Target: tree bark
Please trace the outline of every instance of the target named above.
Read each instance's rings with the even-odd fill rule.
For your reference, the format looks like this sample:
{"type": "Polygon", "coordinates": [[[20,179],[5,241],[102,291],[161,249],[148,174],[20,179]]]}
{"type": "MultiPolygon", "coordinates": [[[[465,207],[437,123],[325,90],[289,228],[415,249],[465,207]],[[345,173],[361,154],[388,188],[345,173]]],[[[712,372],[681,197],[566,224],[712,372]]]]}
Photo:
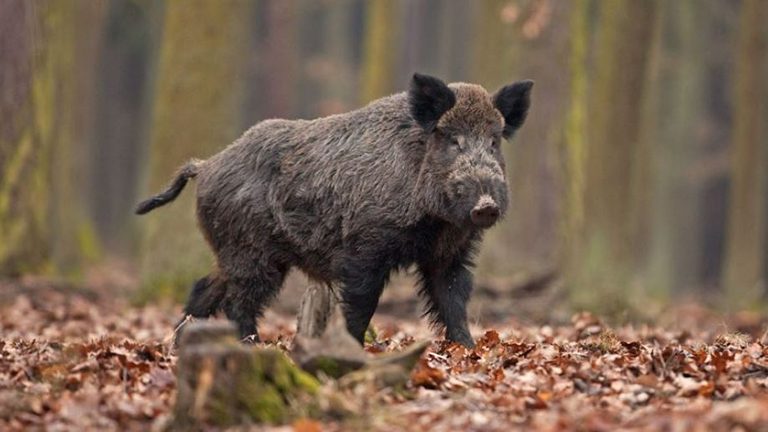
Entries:
{"type": "Polygon", "coordinates": [[[298,316],[297,332],[291,356],[301,368],[315,375],[321,373],[331,377],[338,378],[357,371],[360,372],[346,379],[346,385],[355,385],[363,382],[381,386],[403,385],[408,380],[410,372],[430,342],[419,342],[401,352],[373,357],[367,354],[359,342],[348,333],[340,301],[333,288],[325,284],[314,284],[309,287],[302,298],[298,316]]]}
{"type": "MultiPolygon", "coordinates": [[[[250,3],[238,0],[194,0],[168,2],[165,13],[151,122],[147,195],[164,189],[178,167],[193,157],[204,159],[232,142],[239,134],[243,78],[243,62],[242,49],[246,43],[250,3]]],[[[198,232],[194,206],[194,187],[187,190],[173,203],[148,216],[142,221],[144,229],[141,250],[141,269],[144,298],[170,296],[180,299],[184,297],[192,281],[208,272],[212,262],[208,249],[198,232]]]]}
{"type": "Polygon", "coordinates": [[[398,2],[387,0],[370,0],[366,5],[362,71],[361,94],[362,102],[367,103],[373,100],[387,95],[393,92],[394,88],[393,78],[395,69],[395,37],[397,30],[396,14],[398,2]]]}
{"type": "Polygon", "coordinates": [[[265,3],[267,18],[267,36],[265,42],[265,55],[268,60],[263,63],[265,71],[265,94],[268,101],[267,118],[284,118],[296,115],[296,105],[298,97],[295,90],[298,86],[299,81],[298,44],[298,33],[299,29],[297,15],[298,5],[295,0],[270,0],[265,3]]]}
{"type": "Polygon", "coordinates": [[[102,5],[72,0],[33,2],[11,0],[0,4],[0,62],[3,66],[0,76],[0,85],[9,96],[0,100],[0,113],[3,119],[0,131],[0,274],[15,275],[30,272],[45,272],[56,275],[78,276],[83,262],[96,256],[97,242],[81,191],[85,184],[82,172],[81,142],[88,139],[86,124],[92,101],[91,86],[103,13],[102,5]]]}
{"type": "Polygon", "coordinates": [[[656,1],[638,2],[628,0],[618,0],[600,3],[595,63],[595,76],[589,96],[588,123],[585,138],[589,148],[584,152],[590,156],[584,159],[583,222],[579,252],[569,256],[573,298],[578,307],[600,308],[609,313],[624,310],[629,306],[625,300],[634,294],[627,291],[645,257],[647,246],[641,233],[647,224],[647,209],[642,205],[647,199],[647,179],[650,162],[642,132],[645,111],[648,62],[653,40],[656,1]]]}
{"type": "MultiPolygon", "coordinates": [[[[93,138],[86,149],[88,184],[87,192],[88,204],[97,233],[105,252],[126,255],[133,255],[140,243],[137,238],[136,225],[137,220],[132,213],[136,201],[143,197],[139,196],[139,178],[144,141],[151,112],[150,87],[152,66],[159,40],[157,25],[163,8],[161,3],[153,0],[115,0],[108,3],[104,27],[104,40],[101,44],[97,69],[97,78],[92,86],[95,90],[94,112],[89,126],[92,130],[93,138]]],[[[97,5],[104,2],[89,2],[97,5]]]]}
{"type": "Polygon", "coordinates": [[[763,281],[766,247],[764,243],[766,226],[766,197],[765,182],[768,154],[768,136],[765,131],[765,123],[763,91],[765,87],[765,64],[766,46],[765,23],[768,18],[768,6],[763,0],[743,0],[735,81],[735,122],[732,140],[731,181],[728,213],[726,247],[723,281],[731,308],[752,307],[763,294],[763,281]]]}
{"type": "Polygon", "coordinates": [[[646,129],[646,141],[653,146],[653,178],[648,179],[653,185],[653,199],[651,205],[651,229],[648,269],[648,284],[656,296],[664,298],[690,290],[696,283],[697,264],[700,255],[700,219],[697,215],[701,199],[701,186],[687,175],[690,166],[696,161],[703,146],[701,136],[706,94],[705,77],[708,72],[705,61],[709,47],[701,33],[709,30],[705,14],[696,0],[683,0],[660,3],[661,27],[665,43],[656,49],[653,63],[655,70],[652,86],[648,91],[654,98],[651,108],[653,120],[646,129]]]}
{"type": "Polygon", "coordinates": [[[239,344],[234,327],[230,322],[202,321],[191,323],[181,337],[177,374],[178,378],[178,390],[174,412],[173,427],[179,429],[186,429],[194,426],[211,425],[222,427],[251,423],[283,423],[299,415],[299,411],[306,413],[318,410],[315,405],[315,397],[320,385],[315,379],[295,366],[283,353],[275,349],[262,349],[239,344]]]}
{"type": "Polygon", "coordinates": [[[339,303],[338,297],[330,286],[323,284],[312,284],[306,290],[302,298],[299,308],[297,323],[297,335],[309,338],[319,338],[325,331],[331,317],[339,303]]]}
{"type": "Polygon", "coordinates": [[[48,262],[50,229],[46,220],[48,211],[49,155],[52,122],[51,53],[41,36],[36,37],[32,30],[38,26],[41,33],[49,33],[49,29],[43,25],[48,11],[36,4],[22,0],[0,2],[0,64],[4,65],[0,70],[0,86],[7,96],[0,98],[0,114],[3,120],[0,124],[0,239],[0,274],[12,275],[39,270],[48,262]]]}

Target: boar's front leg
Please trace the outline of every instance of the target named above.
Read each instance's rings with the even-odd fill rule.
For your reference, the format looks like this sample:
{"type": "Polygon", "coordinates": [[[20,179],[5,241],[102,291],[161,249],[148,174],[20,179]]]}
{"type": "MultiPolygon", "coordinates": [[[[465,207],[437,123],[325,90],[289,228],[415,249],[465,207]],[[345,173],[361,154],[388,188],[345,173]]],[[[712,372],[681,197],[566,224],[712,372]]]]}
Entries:
{"type": "Polygon", "coordinates": [[[463,259],[458,258],[448,265],[443,265],[432,263],[424,263],[419,266],[422,274],[422,294],[426,296],[428,304],[426,313],[430,318],[433,325],[444,326],[446,339],[457,342],[467,347],[474,347],[475,345],[468,328],[466,310],[473,283],[472,273],[467,267],[463,259]]]}
{"type": "Polygon", "coordinates": [[[388,270],[364,265],[359,259],[354,262],[350,263],[343,281],[342,297],[346,322],[349,333],[362,344],[364,340],[365,333],[376,309],[389,273],[388,270]]]}

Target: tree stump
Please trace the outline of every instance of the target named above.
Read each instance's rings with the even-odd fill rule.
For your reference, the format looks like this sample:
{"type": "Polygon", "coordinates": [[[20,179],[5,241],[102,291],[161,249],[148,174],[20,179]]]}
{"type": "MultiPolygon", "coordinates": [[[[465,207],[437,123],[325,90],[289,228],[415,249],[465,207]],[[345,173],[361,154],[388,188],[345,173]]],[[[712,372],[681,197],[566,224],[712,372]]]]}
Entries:
{"type": "Polygon", "coordinates": [[[322,336],[336,307],[340,304],[339,299],[334,290],[331,286],[324,284],[313,284],[308,287],[303,296],[299,308],[297,326],[297,335],[307,338],[318,338],[322,336]]]}
{"type": "Polygon", "coordinates": [[[303,327],[305,330],[311,328],[316,331],[320,328],[317,324],[324,320],[327,324],[322,324],[322,333],[317,337],[311,337],[299,332],[294,339],[293,348],[291,356],[302,369],[315,375],[321,372],[330,377],[337,378],[352,371],[360,369],[365,366],[368,360],[368,356],[358,341],[348,333],[340,304],[335,304],[327,313],[324,311],[310,310],[312,322],[310,327],[303,327]]]}
{"type": "Polygon", "coordinates": [[[317,416],[332,409],[330,402],[319,395],[320,383],[309,373],[337,378],[342,377],[338,384],[342,389],[365,384],[377,388],[403,385],[408,381],[411,370],[429,344],[425,342],[414,344],[402,352],[376,356],[368,355],[359,343],[347,331],[341,307],[331,288],[326,286],[312,286],[303,299],[299,319],[299,329],[291,355],[300,368],[279,350],[260,348],[239,343],[234,326],[228,321],[205,320],[188,323],[179,340],[179,358],[177,367],[178,389],[173,419],[168,427],[182,430],[199,429],[209,426],[223,427],[254,423],[284,423],[301,416],[317,416]]]}
{"type": "Polygon", "coordinates": [[[262,349],[240,344],[232,323],[219,321],[202,321],[190,323],[181,338],[177,371],[178,381],[178,391],[172,427],[176,429],[185,429],[202,425],[226,426],[253,423],[282,423],[300,415],[309,415],[316,405],[315,398],[320,385],[315,378],[298,368],[281,352],[275,349],[262,349]]]}
{"type": "Polygon", "coordinates": [[[364,382],[373,383],[379,387],[405,384],[409,378],[410,372],[428,346],[428,341],[414,344],[403,352],[376,356],[368,355],[358,341],[348,333],[341,305],[333,288],[327,285],[312,285],[307,290],[302,299],[298,318],[297,331],[291,356],[302,369],[315,375],[323,374],[333,378],[345,377],[341,382],[344,386],[364,382]]]}

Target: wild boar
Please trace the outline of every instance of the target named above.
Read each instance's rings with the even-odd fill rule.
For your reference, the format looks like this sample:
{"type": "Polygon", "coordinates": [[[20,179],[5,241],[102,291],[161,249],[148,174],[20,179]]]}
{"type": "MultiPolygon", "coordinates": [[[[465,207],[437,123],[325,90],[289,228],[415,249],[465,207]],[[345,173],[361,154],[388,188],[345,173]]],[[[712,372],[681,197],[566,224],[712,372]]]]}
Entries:
{"type": "Polygon", "coordinates": [[[413,266],[420,276],[420,293],[427,301],[426,313],[435,327],[445,327],[445,338],[469,346],[475,345],[468,329],[466,307],[472,288],[473,256],[485,230],[495,224],[507,210],[508,196],[501,140],[510,138],[526,119],[533,82],[525,79],[503,87],[492,96],[479,85],[463,83],[446,84],[438,78],[414,73],[408,91],[376,100],[359,110],[312,120],[268,120],[258,123],[228,147],[204,161],[191,161],[180,169],[168,190],[139,204],[136,212],[141,215],[176,198],[190,178],[197,178],[197,214],[201,230],[216,256],[217,268],[193,286],[185,311],[195,317],[206,317],[220,310],[238,325],[240,334],[258,340],[257,320],[278,292],[289,269],[296,267],[318,282],[338,285],[349,332],[361,342],[391,272],[413,266]]]}

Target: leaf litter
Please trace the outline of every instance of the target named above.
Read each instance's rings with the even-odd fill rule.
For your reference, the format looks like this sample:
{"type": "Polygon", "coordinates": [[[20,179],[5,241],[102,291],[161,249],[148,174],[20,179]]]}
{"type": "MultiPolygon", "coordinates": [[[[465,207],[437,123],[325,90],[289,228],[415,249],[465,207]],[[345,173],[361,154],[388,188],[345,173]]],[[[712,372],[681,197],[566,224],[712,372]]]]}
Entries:
{"type": "MultiPolygon", "coordinates": [[[[473,328],[477,344],[473,350],[435,338],[419,320],[377,316],[376,340],[365,347],[372,353],[398,351],[423,338],[435,340],[413,370],[407,387],[377,389],[369,386],[341,389],[331,380],[325,381],[324,388],[342,395],[344,416],[303,419],[286,426],[258,426],[262,429],[307,431],[324,430],[613,430],[617,428],[632,430],[751,430],[768,428],[768,347],[758,325],[751,323],[752,334],[713,329],[707,325],[679,330],[643,325],[610,327],[591,314],[580,313],[561,326],[541,326],[509,322],[473,328]]],[[[167,306],[132,307],[118,300],[106,300],[52,290],[20,295],[0,307],[0,430],[137,430],[158,429],[169,416],[176,392],[176,356],[170,344],[179,307],[167,306]]],[[[295,328],[292,316],[269,313],[262,321],[262,335],[267,345],[289,349],[295,328]]]]}

